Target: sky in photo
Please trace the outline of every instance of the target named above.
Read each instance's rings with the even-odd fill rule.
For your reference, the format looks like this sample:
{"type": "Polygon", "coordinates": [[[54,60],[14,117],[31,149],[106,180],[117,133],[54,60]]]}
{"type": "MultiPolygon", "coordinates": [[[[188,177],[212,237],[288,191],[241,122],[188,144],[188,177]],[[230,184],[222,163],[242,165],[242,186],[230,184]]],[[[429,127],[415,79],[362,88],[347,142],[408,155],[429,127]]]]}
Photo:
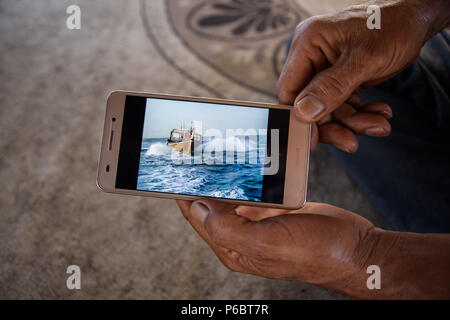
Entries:
{"type": "Polygon", "coordinates": [[[269,109],[265,108],[246,107],[242,107],[209,103],[205,103],[184,101],[171,100],[148,98],[146,106],[144,127],[143,138],[167,138],[171,130],[183,126],[189,128],[193,121],[202,121],[203,128],[203,132],[211,128],[220,130],[225,134],[225,129],[267,129],[268,115],[269,109]]]}

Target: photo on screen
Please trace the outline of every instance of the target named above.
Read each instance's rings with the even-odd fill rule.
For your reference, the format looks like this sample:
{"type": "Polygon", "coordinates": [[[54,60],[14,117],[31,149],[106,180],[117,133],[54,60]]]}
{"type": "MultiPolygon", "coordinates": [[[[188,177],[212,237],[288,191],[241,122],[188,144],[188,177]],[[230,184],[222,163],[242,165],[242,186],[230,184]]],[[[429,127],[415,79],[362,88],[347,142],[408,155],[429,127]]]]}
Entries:
{"type": "Polygon", "coordinates": [[[263,202],[263,187],[264,167],[266,152],[269,108],[248,107],[152,98],[147,98],[146,102],[136,190],[140,190],[252,201],[263,202]]]}

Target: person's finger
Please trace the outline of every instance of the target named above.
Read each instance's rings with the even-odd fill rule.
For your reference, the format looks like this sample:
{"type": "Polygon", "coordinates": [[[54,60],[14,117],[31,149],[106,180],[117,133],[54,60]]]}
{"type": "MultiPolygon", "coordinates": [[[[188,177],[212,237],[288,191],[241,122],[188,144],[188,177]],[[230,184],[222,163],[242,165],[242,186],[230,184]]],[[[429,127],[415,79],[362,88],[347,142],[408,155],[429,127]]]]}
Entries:
{"type": "Polygon", "coordinates": [[[214,251],[221,261],[225,263],[224,259],[227,258],[223,255],[226,250],[224,250],[213,241],[208,233],[205,228],[205,221],[207,220],[210,210],[206,203],[209,203],[209,205],[214,207],[218,210],[225,212],[229,210],[233,210],[237,206],[211,200],[203,200],[192,202],[194,201],[177,200],[177,203],[181,210],[184,216],[199,235],[214,251]]]}
{"type": "Polygon", "coordinates": [[[261,250],[266,242],[269,231],[263,232],[262,228],[264,220],[261,222],[254,222],[247,218],[237,214],[233,208],[229,207],[223,207],[218,201],[202,200],[198,200],[204,205],[193,207],[193,218],[199,220],[198,224],[202,224],[206,233],[211,240],[214,246],[221,247],[233,250],[247,256],[254,256],[261,253],[261,250]]]}
{"type": "MultiPolygon", "coordinates": [[[[193,201],[181,200],[177,200],[176,202],[180,209],[183,215],[188,221],[194,229],[200,236],[203,240],[205,240],[211,247],[211,242],[209,238],[209,237],[205,231],[200,219],[196,216],[193,216],[194,203],[193,201]]],[[[200,204],[196,204],[194,205],[198,205],[200,204]]]]}
{"type": "Polygon", "coordinates": [[[185,215],[188,220],[196,231],[206,240],[206,237],[210,242],[210,236],[206,230],[205,226],[206,222],[209,218],[210,213],[214,210],[214,212],[220,212],[224,213],[235,214],[234,211],[237,205],[233,205],[218,201],[210,200],[207,199],[197,200],[198,201],[193,202],[189,211],[189,214],[185,215]]]}
{"type": "Polygon", "coordinates": [[[350,106],[356,107],[360,106],[361,102],[359,96],[355,93],[353,93],[346,101],[346,103],[352,105],[350,106]]]}
{"type": "Polygon", "coordinates": [[[320,142],[336,146],[339,149],[345,152],[350,153],[355,153],[359,146],[357,138],[353,131],[339,124],[333,122],[329,122],[319,126],[319,136],[320,142]]]}
{"type": "Polygon", "coordinates": [[[367,219],[356,214],[350,211],[337,207],[328,204],[311,202],[307,202],[301,209],[296,210],[296,214],[302,214],[317,215],[333,217],[346,220],[351,222],[360,221],[367,221],[367,219]]]}
{"type": "Polygon", "coordinates": [[[229,249],[224,247],[216,246],[212,248],[218,258],[222,263],[224,265],[229,269],[235,272],[251,274],[256,274],[250,270],[247,265],[242,262],[247,260],[243,258],[242,254],[234,250],[229,249]]]}
{"type": "Polygon", "coordinates": [[[328,114],[332,113],[333,111],[345,102],[360,85],[363,81],[358,70],[356,70],[353,64],[343,61],[334,65],[314,76],[314,77],[298,96],[295,101],[294,107],[299,120],[307,123],[316,122],[328,114]]]}
{"type": "Polygon", "coordinates": [[[287,60],[284,65],[277,83],[277,95],[279,103],[285,105],[293,105],[294,102],[299,92],[313,76],[313,71],[310,60],[305,55],[289,55],[287,60]]]}
{"type": "Polygon", "coordinates": [[[311,129],[311,135],[310,146],[310,150],[311,152],[315,150],[317,147],[319,143],[319,132],[318,127],[316,123],[313,123],[311,129]]]}
{"type": "Polygon", "coordinates": [[[386,119],[390,119],[393,117],[393,113],[391,108],[390,107],[390,106],[385,103],[379,102],[373,102],[363,105],[359,105],[361,106],[357,107],[358,111],[362,112],[378,114],[382,116],[386,119]]]}
{"type": "Polygon", "coordinates": [[[347,104],[343,104],[337,109],[333,113],[333,117],[335,121],[342,124],[353,131],[358,135],[365,135],[377,137],[383,137],[389,135],[391,131],[391,127],[389,123],[386,118],[378,114],[372,113],[363,112],[359,112],[351,106],[347,104]]]}
{"type": "Polygon", "coordinates": [[[299,24],[294,32],[289,53],[280,75],[277,85],[277,94],[279,102],[286,105],[293,105],[294,101],[298,94],[307,84],[312,78],[314,74],[323,70],[336,60],[336,53],[332,50],[328,44],[321,42],[322,38],[316,35],[323,31],[323,26],[317,17],[312,17],[299,24]]]}
{"type": "Polygon", "coordinates": [[[176,202],[182,213],[186,218],[186,214],[188,214],[193,201],[183,200],[176,200],[176,202]]]}
{"type": "Polygon", "coordinates": [[[239,206],[235,210],[238,215],[245,217],[252,221],[259,221],[272,217],[287,214],[289,214],[291,211],[285,209],[281,209],[262,207],[239,206]]]}
{"type": "Polygon", "coordinates": [[[238,252],[218,245],[212,241],[203,224],[205,219],[204,214],[205,209],[209,213],[209,209],[201,201],[194,203],[193,201],[177,200],[177,204],[185,217],[194,229],[200,236],[211,248],[222,263],[228,268],[234,271],[247,273],[249,272],[241,262],[241,256],[238,252]]]}

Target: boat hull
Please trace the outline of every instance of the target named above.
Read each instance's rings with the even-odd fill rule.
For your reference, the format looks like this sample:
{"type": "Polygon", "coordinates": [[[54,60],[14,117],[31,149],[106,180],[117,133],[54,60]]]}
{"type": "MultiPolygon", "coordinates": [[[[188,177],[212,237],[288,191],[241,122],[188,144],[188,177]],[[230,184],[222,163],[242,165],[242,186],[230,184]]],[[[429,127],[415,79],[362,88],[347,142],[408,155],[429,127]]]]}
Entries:
{"type": "Polygon", "coordinates": [[[178,152],[188,155],[193,155],[193,148],[192,141],[183,141],[179,142],[167,143],[169,144],[167,145],[174,149],[178,152]]]}

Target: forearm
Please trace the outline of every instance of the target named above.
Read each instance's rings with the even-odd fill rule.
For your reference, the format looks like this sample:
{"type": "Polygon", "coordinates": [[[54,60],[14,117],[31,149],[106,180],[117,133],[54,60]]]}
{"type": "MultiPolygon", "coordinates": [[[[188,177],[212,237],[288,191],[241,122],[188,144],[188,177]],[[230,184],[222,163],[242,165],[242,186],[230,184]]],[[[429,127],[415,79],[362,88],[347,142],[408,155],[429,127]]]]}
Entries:
{"type": "Polygon", "coordinates": [[[450,234],[422,234],[386,231],[376,229],[366,240],[372,243],[366,246],[367,256],[363,253],[359,254],[362,259],[356,273],[347,281],[333,284],[331,289],[337,290],[358,298],[377,299],[450,299],[450,234]],[[376,265],[380,267],[381,275],[381,288],[369,290],[366,284],[367,280],[370,275],[366,273],[367,267],[371,265],[376,265]]]}

